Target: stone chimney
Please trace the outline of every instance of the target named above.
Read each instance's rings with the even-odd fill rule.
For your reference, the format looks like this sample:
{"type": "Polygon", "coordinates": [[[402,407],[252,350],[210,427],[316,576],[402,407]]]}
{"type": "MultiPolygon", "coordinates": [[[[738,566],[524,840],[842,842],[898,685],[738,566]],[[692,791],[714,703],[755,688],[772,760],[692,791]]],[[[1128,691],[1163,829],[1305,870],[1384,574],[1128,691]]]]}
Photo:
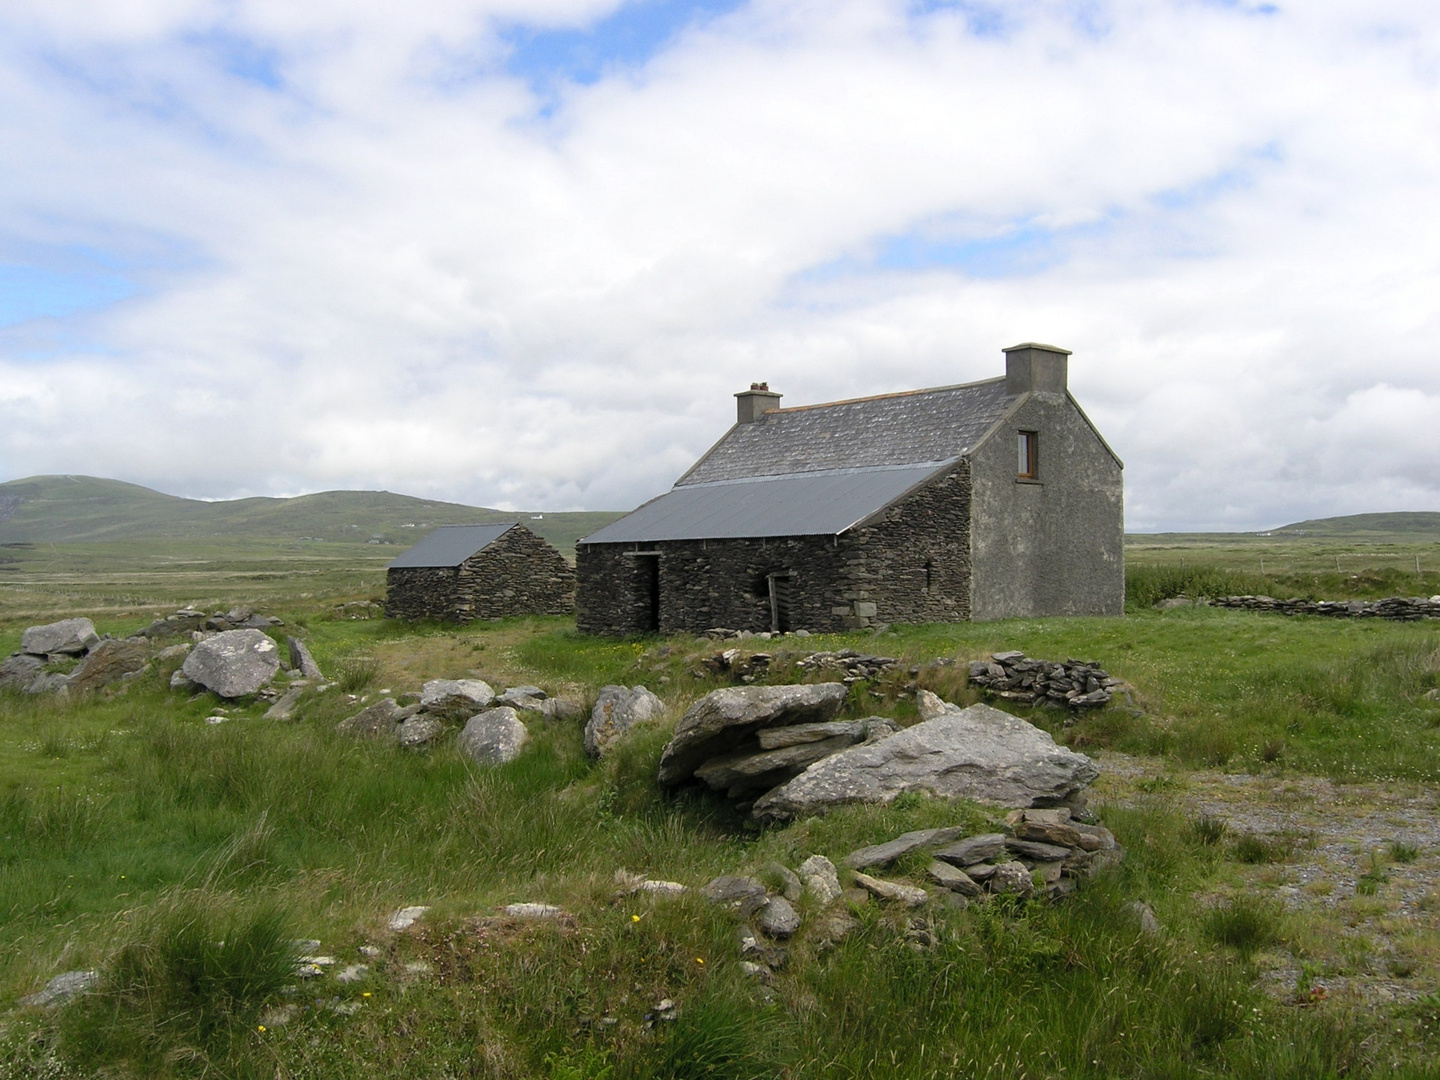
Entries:
{"type": "Polygon", "coordinates": [[[770,409],[778,408],[781,395],[770,390],[766,382],[752,383],[749,390],[735,394],[737,401],[737,424],[750,424],[761,418],[763,413],[770,409]]]}
{"type": "Polygon", "coordinates": [[[1067,372],[1069,351],[1048,345],[1029,342],[1003,349],[1006,356],[1006,391],[1009,396],[1032,392],[1064,394],[1067,389],[1067,372]]]}

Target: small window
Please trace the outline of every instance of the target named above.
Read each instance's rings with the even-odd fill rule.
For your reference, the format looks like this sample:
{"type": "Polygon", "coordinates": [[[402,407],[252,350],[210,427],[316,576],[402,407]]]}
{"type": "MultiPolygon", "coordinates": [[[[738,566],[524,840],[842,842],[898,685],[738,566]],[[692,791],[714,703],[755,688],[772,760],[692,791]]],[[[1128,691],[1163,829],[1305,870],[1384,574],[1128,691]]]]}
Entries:
{"type": "Polygon", "coordinates": [[[1038,479],[1038,433],[1033,431],[1019,431],[1018,436],[1018,477],[1022,479],[1038,479]]]}

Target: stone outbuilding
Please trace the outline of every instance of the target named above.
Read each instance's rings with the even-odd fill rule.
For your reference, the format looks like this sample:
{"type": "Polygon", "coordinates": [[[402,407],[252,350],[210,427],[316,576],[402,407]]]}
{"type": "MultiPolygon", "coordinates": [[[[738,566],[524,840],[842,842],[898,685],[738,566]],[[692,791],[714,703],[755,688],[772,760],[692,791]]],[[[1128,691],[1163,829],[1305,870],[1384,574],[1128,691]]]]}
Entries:
{"type": "Polygon", "coordinates": [[[1050,615],[1120,615],[1124,604],[1122,464],[1067,390],[1068,350],[1030,343],[1006,349],[1006,375],[979,382],[808,406],[779,408],[780,395],[761,383],[737,395],[738,423],[665,494],[584,539],[577,546],[577,625],[590,633],[699,632],[718,627],[756,631],[835,631],[898,622],[964,621],[1050,615]]]}
{"type": "Polygon", "coordinates": [[[551,545],[519,523],[440,526],[388,566],[385,615],[410,620],[427,618],[451,621],[464,621],[530,614],[569,614],[574,610],[575,572],[562,555],[551,545]]]}

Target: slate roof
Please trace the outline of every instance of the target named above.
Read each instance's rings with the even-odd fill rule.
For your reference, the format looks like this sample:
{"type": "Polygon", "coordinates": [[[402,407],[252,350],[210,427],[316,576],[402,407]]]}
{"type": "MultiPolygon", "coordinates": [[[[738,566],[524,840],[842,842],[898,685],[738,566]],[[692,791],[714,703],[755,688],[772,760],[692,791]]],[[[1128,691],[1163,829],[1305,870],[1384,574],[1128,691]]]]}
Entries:
{"type": "Polygon", "coordinates": [[[842,468],[864,468],[951,460],[967,453],[1012,404],[1003,377],[976,383],[771,411],[752,424],[737,425],[678,481],[676,486],[745,477],[781,475],[842,468]]]}
{"type": "Polygon", "coordinates": [[[736,425],[676,483],[672,490],[586,538],[580,543],[643,543],[676,540],[747,538],[839,534],[858,524],[971,451],[1014,402],[1001,378],[977,383],[796,408],[771,410],[753,423],[736,425]]]}
{"type": "Polygon", "coordinates": [[[483,525],[460,525],[440,526],[389,564],[387,568],[433,568],[457,566],[496,540],[517,524],[512,522],[483,525]]]}

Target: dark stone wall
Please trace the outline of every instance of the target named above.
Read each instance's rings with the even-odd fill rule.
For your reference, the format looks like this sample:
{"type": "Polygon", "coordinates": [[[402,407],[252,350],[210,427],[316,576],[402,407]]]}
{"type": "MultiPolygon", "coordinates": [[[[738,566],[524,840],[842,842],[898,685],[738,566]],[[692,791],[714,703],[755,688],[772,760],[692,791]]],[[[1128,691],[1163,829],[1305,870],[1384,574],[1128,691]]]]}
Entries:
{"type": "Polygon", "coordinates": [[[975,509],[973,524],[974,587],[972,617],[978,620],[1055,615],[1121,615],[1124,609],[1123,492],[1122,468],[1068,394],[1031,393],[972,454],[975,509]],[[1018,477],[1018,432],[1038,431],[1038,475],[1033,481],[1018,477]]]}
{"type": "Polygon", "coordinates": [[[621,635],[645,632],[699,632],[716,627],[762,631],[773,628],[768,576],[789,573],[788,629],[835,631],[892,622],[962,621],[970,617],[969,468],[963,464],[922,486],[877,518],[838,537],[798,537],[665,542],[648,545],[581,545],[577,551],[577,625],[582,632],[621,635]],[[659,605],[652,600],[651,586],[658,558],[659,605]]]}
{"type": "Polygon", "coordinates": [[[386,616],[410,620],[427,618],[451,621],[464,621],[530,614],[569,614],[574,610],[575,572],[557,550],[520,524],[455,568],[397,568],[387,571],[386,616]]]}

